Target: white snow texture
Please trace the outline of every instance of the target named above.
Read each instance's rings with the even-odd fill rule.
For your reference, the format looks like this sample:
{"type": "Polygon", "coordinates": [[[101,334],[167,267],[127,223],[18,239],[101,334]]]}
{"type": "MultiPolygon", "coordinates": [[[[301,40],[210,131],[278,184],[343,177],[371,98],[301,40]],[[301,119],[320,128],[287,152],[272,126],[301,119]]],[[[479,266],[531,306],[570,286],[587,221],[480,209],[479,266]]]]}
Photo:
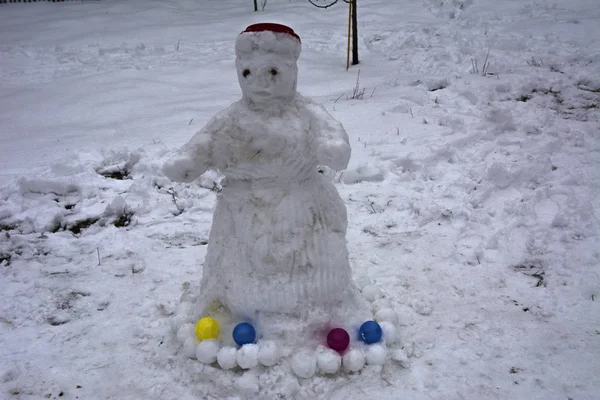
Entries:
{"type": "MultiPolygon", "coordinates": [[[[0,391],[0,399],[179,400],[313,399],[444,400],[598,400],[600,389],[600,7],[598,0],[358,0],[359,64],[346,69],[348,4],[340,1],[324,11],[303,0],[273,0],[254,13],[251,0],[88,0],[0,4],[0,391]],[[261,225],[302,235],[318,212],[343,209],[348,217],[329,215],[318,235],[329,235],[292,260],[295,266],[308,265],[322,244],[347,250],[353,279],[370,307],[368,315],[340,315],[315,307],[293,318],[278,313],[236,317],[217,304],[210,309],[221,327],[216,362],[211,363],[217,342],[198,343],[193,337],[203,272],[223,284],[215,259],[234,260],[251,250],[240,269],[246,276],[266,254],[261,225]],[[252,47],[236,62],[236,40],[255,38],[237,36],[250,24],[269,21],[289,25],[302,39],[301,56],[265,51],[252,47]],[[250,369],[239,368],[232,330],[240,322],[252,322],[257,332],[258,364],[250,369]],[[364,353],[364,365],[356,372],[348,371],[337,354],[325,347],[328,329],[340,327],[350,333],[350,348],[364,353]],[[360,319],[378,320],[384,340],[373,348],[356,340],[360,319]],[[287,188],[279,194],[287,223],[265,219],[275,191],[261,176],[287,188]],[[203,153],[174,159],[163,175],[162,166],[206,124],[190,145],[203,153]],[[261,84],[275,76],[282,81],[271,93],[287,107],[271,107],[261,84]],[[320,163],[322,183],[293,182],[320,163]],[[232,254],[206,250],[210,238],[222,237],[232,254]],[[245,232],[252,249],[234,247],[232,228],[245,232]],[[213,165],[212,154],[235,156],[235,163],[213,165]],[[305,378],[293,372],[291,359],[303,349],[307,357],[295,367],[305,378]],[[256,208],[257,218],[238,221],[232,216],[249,213],[256,208]],[[231,219],[219,228],[212,219],[231,219]],[[216,170],[230,171],[226,181],[216,170]],[[270,67],[284,68],[273,76],[270,67]]],[[[278,308],[266,291],[255,294],[269,300],[249,299],[253,307],[278,308]]],[[[310,297],[289,292],[280,301],[287,308],[310,297]]],[[[273,241],[273,256],[283,260],[291,246],[273,241]]],[[[268,281],[251,290],[273,289],[268,281]]],[[[227,300],[227,288],[212,294],[227,300]]],[[[250,296],[250,288],[242,287],[239,296],[250,296]]],[[[285,239],[299,248],[301,239],[285,239]]],[[[238,267],[225,265],[227,275],[238,267]]]]}

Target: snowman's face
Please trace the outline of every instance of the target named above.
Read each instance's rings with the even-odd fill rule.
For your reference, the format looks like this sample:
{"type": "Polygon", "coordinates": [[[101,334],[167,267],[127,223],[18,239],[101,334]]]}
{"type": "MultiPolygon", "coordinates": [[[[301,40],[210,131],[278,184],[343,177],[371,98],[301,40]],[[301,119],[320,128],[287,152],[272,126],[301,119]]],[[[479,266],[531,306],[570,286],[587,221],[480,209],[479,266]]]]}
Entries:
{"type": "Polygon", "coordinates": [[[243,98],[255,105],[260,106],[268,106],[275,103],[287,102],[293,99],[296,92],[296,88],[298,69],[295,59],[289,55],[260,51],[254,51],[249,54],[244,54],[236,58],[236,67],[240,86],[243,94],[243,98]]]}

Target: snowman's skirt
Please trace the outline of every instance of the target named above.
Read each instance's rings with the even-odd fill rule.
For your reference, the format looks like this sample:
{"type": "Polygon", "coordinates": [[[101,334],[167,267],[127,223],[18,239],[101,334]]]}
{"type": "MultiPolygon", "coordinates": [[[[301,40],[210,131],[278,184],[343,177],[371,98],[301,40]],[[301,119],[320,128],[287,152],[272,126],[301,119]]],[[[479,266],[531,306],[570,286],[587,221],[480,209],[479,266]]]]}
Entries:
{"type": "Polygon", "coordinates": [[[322,310],[308,310],[304,315],[272,314],[262,315],[258,324],[250,318],[243,319],[235,318],[222,306],[215,304],[206,311],[204,316],[212,317],[220,326],[218,338],[199,341],[194,328],[199,317],[194,313],[193,299],[184,295],[172,320],[172,329],[182,347],[182,355],[223,370],[242,370],[259,369],[263,370],[274,367],[290,369],[299,378],[310,378],[316,375],[329,376],[358,372],[369,366],[379,368],[394,361],[404,367],[408,367],[408,359],[406,353],[401,347],[397,329],[397,314],[377,285],[371,283],[368,278],[359,279],[361,294],[371,310],[358,316],[346,315],[345,320],[331,321],[326,320],[327,312],[322,310]],[[256,331],[256,339],[254,343],[239,346],[234,342],[232,333],[235,326],[242,322],[252,323],[256,331]],[[350,344],[344,352],[338,352],[327,346],[327,333],[334,328],[341,328],[347,331],[350,337],[350,344]],[[381,340],[367,345],[361,338],[359,330],[361,325],[368,320],[374,320],[380,325],[382,332],[381,340]]]}

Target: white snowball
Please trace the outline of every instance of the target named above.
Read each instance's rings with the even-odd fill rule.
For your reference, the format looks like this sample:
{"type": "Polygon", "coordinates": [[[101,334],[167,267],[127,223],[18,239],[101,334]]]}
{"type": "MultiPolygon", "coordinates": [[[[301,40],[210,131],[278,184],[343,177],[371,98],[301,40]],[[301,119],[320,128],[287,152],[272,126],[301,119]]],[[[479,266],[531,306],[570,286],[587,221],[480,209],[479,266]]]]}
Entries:
{"type": "Polygon", "coordinates": [[[225,370],[228,370],[235,367],[237,364],[237,348],[229,346],[225,346],[218,351],[217,357],[217,361],[220,367],[225,370]]]}
{"type": "Polygon", "coordinates": [[[398,338],[397,337],[396,329],[395,327],[391,322],[387,321],[384,321],[380,323],[382,330],[383,341],[384,340],[386,344],[392,344],[396,342],[398,338]]]}
{"type": "Polygon", "coordinates": [[[392,324],[396,322],[397,320],[397,315],[395,311],[393,309],[389,308],[383,308],[376,312],[376,313],[374,317],[374,320],[378,322],[385,322],[383,321],[391,322],[392,324]]]}
{"type": "Polygon", "coordinates": [[[183,353],[188,357],[194,359],[196,358],[196,349],[200,341],[193,337],[188,337],[185,341],[183,347],[183,353]]]}
{"type": "Polygon", "coordinates": [[[195,327],[193,324],[187,323],[183,323],[177,332],[177,338],[180,343],[184,343],[188,338],[195,337],[195,327]]]}
{"type": "Polygon", "coordinates": [[[254,374],[250,373],[245,373],[240,377],[235,380],[235,385],[238,391],[246,395],[251,394],[257,393],[259,390],[259,380],[254,374]]]}
{"type": "Polygon", "coordinates": [[[271,341],[263,341],[260,343],[260,347],[258,355],[258,360],[263,366],[269,367],[275,365],[278,361],[280,357],[280,351],[278,347],[275,342],[271,341]]]}
{"type": "Polygon", "coordinates": [[[311,377],[315,374],[317,366],[317,361],[315,355],[311,352],[305,350],[295,354],[294,355],[291,360],[291,366],[293,371],[298,377],[307,379],[311,377]]]}
{"type": "Polygon", "coordinates": [[[201,362],[205,364],[211,364],[217,361],[217,355],[220,349],[220,343],[214,339],[204,340],[199,343],[196,349],[196,358],[201,362]]]}
{"type": "Polygon", "coordinates": [[[355,282],[355,283],[359,290],[361,290],[368,285],[372,284],[372,279],[365,275],[360,276],[356,277],[355,282]]]}
{"type": "Polygon", "coordinates": [[[372,307],[374,312],[377,312],[382,309],[387,308],[391,308],[391,302],[387,299],[382,298],[377,300],[376,300],[372,303],[372,307]]]}
{"type": "Polygon", "coordinates": [[[381,298],[382,294],[381,291],[378,286],[372,284],[364,287],[362,291],[363,296],[367,301],[372,302],[380,298],[381,298]]]}
{"type": "Polygon", "coordinates": [[[368,349],[366,353],[366,360],[367,364],[372,365],[382,365],[385,363],[387,356],[387,349],[383,345],[379,344],[373,344],[369,346],[368,345],[368,349]]]}
{"type": "Polygon", "coordinates": [[[365,361],[365,357],[362,351],[358,349],[350,349],[343,357],[342,362],[344,369],[349,372],[356,372],[363,368],[365,361]]]}
{"type": "Polygon", "coordinates": [[[172,332],[176,334],[181,327],[181,326],[187,322],[185,317],[177,315],[178,316],[174,316],[171,320],[171,326],[172,332]]]}
{"type": "Polygon", "coordinates": [[[237,352],[236,358],[239,366],[243,369],[249,369],[254,367],[258,364],[258,360],[259,346],[256,344],[246,344],[241,347],[237,352]]]}
{"type": "Polygon", "coordinates": [[[335,374],[339,370],[341,366],[342,360],[341,356],[335,350],[328,348],[323,347],[317,351],[317,365],[320,371],[325,374],[335,374]]]}

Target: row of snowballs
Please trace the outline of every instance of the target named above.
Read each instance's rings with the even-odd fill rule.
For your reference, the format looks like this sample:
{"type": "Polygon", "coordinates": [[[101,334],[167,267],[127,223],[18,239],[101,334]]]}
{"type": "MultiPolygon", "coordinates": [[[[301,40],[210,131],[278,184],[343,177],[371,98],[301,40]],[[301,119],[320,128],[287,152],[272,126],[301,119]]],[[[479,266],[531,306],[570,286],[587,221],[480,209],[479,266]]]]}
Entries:
{"type": "MultiPolygon", "coordinates": [[[[314,350],[304,349],[290,356],[291,369],[299,378],[310,378],[317,373],[326,374],[334,374],[341,370],[347,372],[358,372],[367,365],[382,366],[389,357],[401,362],[406,357],[404,351],[388,351],[387,345],[394,343],[397,339],[395,327],[390,321],[382,321],[380,324],[383,335],[382,343],[365,344],[359,343],[341,354],[337,351],[328,347],[320,345],[314,350]]],[[[214,339],[199,340],[197,333],[197,327],[191,323],[185,323],[177,330],[177,340],[183,344],[183,352],[188,358],[196,359],[204,364],[212,364],[216,362],[222,370],[228,370],[238,367],[245,370],[261,365],[265,367],[270,367],[276,365],[282,357],[282,351],[276,342],[268,340],[261,340],[257,343],[251,343],[245,344],[240,347],[228,346],[221,346],[220,340],[214,339]]]]}
{"type": "MultiPolygon", "coordinates": [[[[406,352],[401,348],[393,348],[397,341],[396,327],[397,315],[378,287],[367,277],[362,277],[357,280],[357,285],[363,296],[373,307],[374,317],[381,329],[381,343],[375,343],[362,339],[364,343],[360,342],[345,351],[325,346],[319,345],[315,350],[303,349],[289,357],[292,370],[300,378],[309,378],[318,373],[325,374],[334,374],[341,370],[347,372],[358,372],[367,365],[382,366],[389,358],[407,368],[409,364],[406,352]]],[[[205,328],[207,333],[206,338],[198,330],[198,326],[187,321],[185,306],[182,302],[179,318],[174,319],[172,327],[177,334],[177,338],[183,345],[183,352],[188,358],[196,359],[204,364],[218,364],[224,371],[238,367],[245,370],[261,365],[265,367],[275,366],[283,356],[283,350],[275,341],[261,340],[254,344],[254,337],[243,344],[236,340],[239,346],[221,346],[221,342],[217,339],[218,326],[207,325],[205,328]]]]}
{"type": "MultiPolygon", "coordinates": [[[[270,367],[278,363],[282,355],[279,347],[274,341],[262,340],[257,343],[245,344],[239,348],[231,346],[221,346],[218,339],[209,339],[200,341],[196,338],[194,324],[188,323],[181,326],[177,333],[177,338],[183,345],[183,353],[190,358],[196,359],[204,364],[212,364],[216,362],[224,371],[237,367],[244,369],[250,369],[260,365],[270,367]]],[[[341,370],[348,372],[358,372],[366,365],[383,365],[388,357],[388,350],[384,344],[377,343],[348,349],[343,355],[330,348],[320,345],[314,351],[302,350],[291,356],[291,367],[295,374],[302,378],[310,378],[318,372],[324,374],[334,374],[341,370]]],[[[391,334],[390,325],[393,330],[393,325],[384,324],[387,335],[391,334]]]]}

